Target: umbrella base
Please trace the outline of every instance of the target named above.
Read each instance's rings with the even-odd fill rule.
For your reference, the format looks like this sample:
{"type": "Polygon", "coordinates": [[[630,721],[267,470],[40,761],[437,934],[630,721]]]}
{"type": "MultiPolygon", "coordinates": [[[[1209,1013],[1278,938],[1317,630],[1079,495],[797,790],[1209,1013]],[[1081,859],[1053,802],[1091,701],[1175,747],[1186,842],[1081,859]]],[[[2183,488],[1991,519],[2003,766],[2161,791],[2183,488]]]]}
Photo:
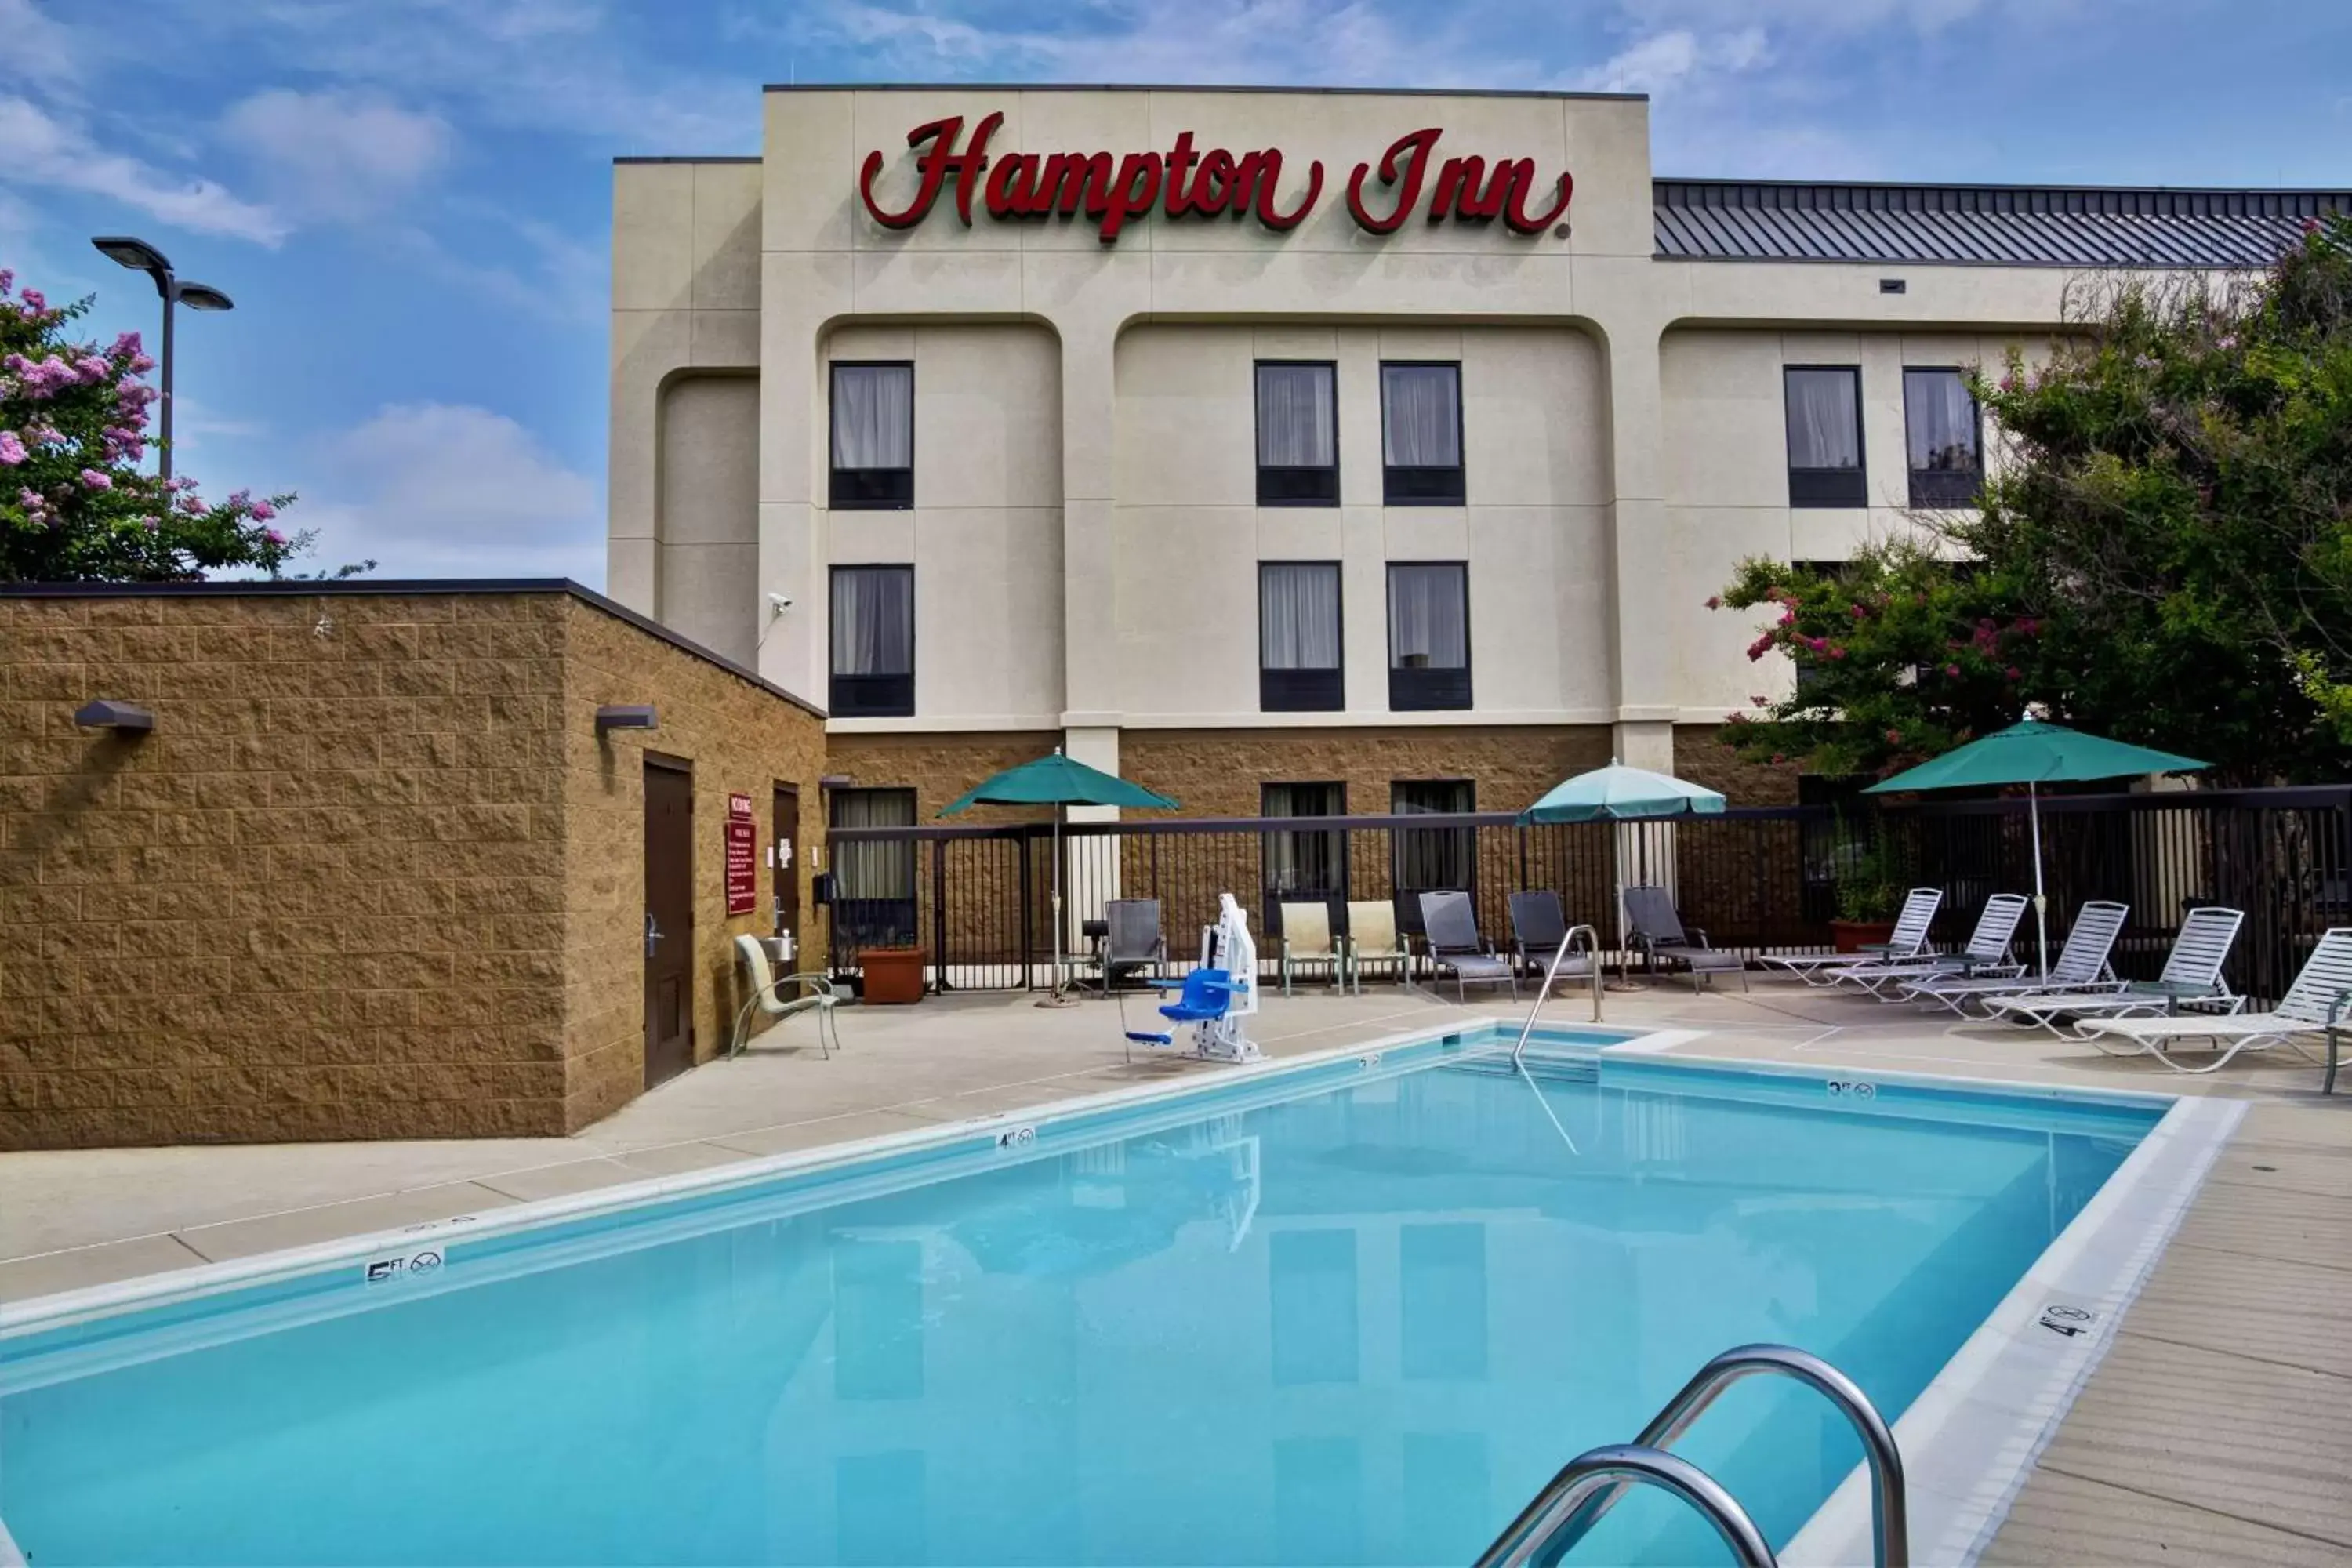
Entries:
{"type": "Polygon", "coordinates": [[[1050,995],[1037,999],[1032,1005],[1041,1008],[1059,1008],[1083,1005],[1081,998],[1057,991],[1050,995]]]}

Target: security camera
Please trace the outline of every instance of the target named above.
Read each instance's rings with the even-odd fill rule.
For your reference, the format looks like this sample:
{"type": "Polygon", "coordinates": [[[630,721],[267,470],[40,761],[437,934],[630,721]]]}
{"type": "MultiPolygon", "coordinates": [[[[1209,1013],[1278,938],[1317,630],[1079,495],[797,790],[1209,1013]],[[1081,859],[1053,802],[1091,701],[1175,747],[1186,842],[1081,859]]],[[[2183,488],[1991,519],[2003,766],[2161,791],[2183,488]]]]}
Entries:
{"type": "Polygon", "coordinates": [[[772,593],[767,597],[772,613],[780,615],[793,606],[794,601],[788,595],[772,593]]]}

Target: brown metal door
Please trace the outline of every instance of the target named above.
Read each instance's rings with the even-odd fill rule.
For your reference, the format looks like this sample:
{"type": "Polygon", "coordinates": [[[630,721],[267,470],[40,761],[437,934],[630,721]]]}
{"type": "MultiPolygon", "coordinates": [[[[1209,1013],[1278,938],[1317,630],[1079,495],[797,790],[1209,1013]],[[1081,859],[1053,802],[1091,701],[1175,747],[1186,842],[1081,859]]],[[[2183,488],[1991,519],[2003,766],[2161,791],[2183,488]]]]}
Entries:
{"type": "Polygon", "coordinates": [[[692,778],[688,770],[647,760],[645,765],[645,1084],[649,1089],[693,1065],[692,925],[692,778]]]}
{"type": "MultiPolygon", "coordinates": [[[[772,898],[776,934],[798,936],[800,903],[799,795],[796,788],[779,784],[774,787],[773,797],[771,861],[773,893],[772,898]]],[[[796,970],[811,966],[796,960],[788,967],[796,970]]]]}

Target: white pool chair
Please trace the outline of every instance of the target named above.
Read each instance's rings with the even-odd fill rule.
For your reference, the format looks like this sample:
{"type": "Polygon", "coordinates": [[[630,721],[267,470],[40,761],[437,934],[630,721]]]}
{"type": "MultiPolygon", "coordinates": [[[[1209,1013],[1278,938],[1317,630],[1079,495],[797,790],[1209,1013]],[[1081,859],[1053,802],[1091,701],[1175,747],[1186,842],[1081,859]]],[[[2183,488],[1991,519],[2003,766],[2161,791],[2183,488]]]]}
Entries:
{"type": "Polygon", "coordinates": [[[778,1021],[802,1012],[814,1012],[821,1056],[829,1060],[828,1032],[835,1047],[840,1042],[833,1013],[839,999],[830,977],[812,971],[774,975],[765,951],[758,940],[746,934],[733,937],[733,944],[749,994],[736,1015],[727,1053],[730,1058],[740,1054],[746,1045],[745,1029],[754,1009],[778,1021]],[[808,987],[806,994],[793,997],[782,994],[786,987],[796,984],[808,987]]]}
{"type": "Polygon", "coordinates": [[[1943,896],[1940,889],[1916,888],[1910,889],[1886,943],[1866,944],[1860,954],[1849,953],[1761,957],[1759,963],[1790,973],[1811,985],[1825,986],[1832,983],[1825,977],[1832,970],[1855,967],[1867,963],[1900,963],[1915,959],[1926,950],[1929,930],[1943,896]]]}
{"type": "Polygon", "coordinates": [[[2126,1017],[2171,1012],[2185,1005],[2210,1016],[2215,1011],[2234,1015],[2243,1005],[2222,979],[2222,970],[2244,919],[2242,910],[2210,905],[2189,912],[2179,929],[2163,971],[2155,984],[2118,980],[2100,989],[2086,987],[2067,991],[2038,987],[2017,994],[1986,998],[1987,1016],[2024,1026],[2039,1026],[2063,1037],[2059,1018],[2126,1017]]]}
{"type": "Polygon", "coordinates": [[[2007,957],[2028,899],[2019,894],[1995,894],[1988,898],[1973,932],[1960,952],[1952,954],[1925,955],[1907,962],[1885,961],[1829,971],[1826,978],[1831,984],[1852,984],[1875,996],[1885,997],[1885,988],[1904,981],[1942,974],[1964,974],[2008,977],[2019,973],[2023,966],[2007,957]]]}
{"type": "Polygon", "coordinates": [[[1312,966],[1328,971],[1334,986],[1344,991],[1346,977],[1341,951],[1333,940],[1328,904],[1319,900],[1280,903],[1281,927],[1278,970],[1283,995],[1292,995],[1294,972],[1312,966]]]}
{"type": "Polygon", "coordinates": [[[2080,907],[2061,952],[2046,976],[2038,978],[2019,974],[1994,976],[1947,973],[1925,976],[1902,983],[1904,995],[1931,1006],[1942,1005],[1965,1017],[1971,1004],[1991,1005],[1997,998],[2118,990],[2122,983],[2113,977],[2110,961],[2112,949],[2128,916],[2128,905],[2112,900],[2092,900],[2080,907]]]}
{"type": "Polygon", "coordinates": [[[1357,995],[1361,995],[1363,973],[1367,965],[1393,970],[1400,986],[1409,984],[1411,954],[1400,937],[1394,902],[1390,900],[1350,900],[1346,904],[1348,931],[1340,940],[1346,978],[1357,995]]]}
{"type": "Polygon", "coordinates": [[[2158,1017],[2095,1018],[2080,1021],[2077,1033],[2101,1050],[2116,1055],[2148,1054],[2178,1072],[2200,1074],[2219,1070],[2242,1050],[2290,1047],[2309,1057],[2293,1041],[2296,1035],[2323,1033],[2342,1020],[2352,988],[2352,926],[2326,931],[2283,999],[2268,1013],[2221,1016],[2188,1014],[2158,1017]],[[2168,1041],[2208,1040],[2220,1056],[2203,1066],[2188,1067],[2173,1059],[2167,1048],[2168,1041]]]}

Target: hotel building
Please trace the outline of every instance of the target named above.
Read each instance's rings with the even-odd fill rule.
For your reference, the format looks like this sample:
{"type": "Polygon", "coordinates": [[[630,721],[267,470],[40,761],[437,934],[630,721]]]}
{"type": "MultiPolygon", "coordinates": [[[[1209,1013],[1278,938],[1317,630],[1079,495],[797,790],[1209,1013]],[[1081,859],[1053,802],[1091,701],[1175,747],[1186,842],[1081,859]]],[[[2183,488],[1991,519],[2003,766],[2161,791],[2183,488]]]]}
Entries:
{"type": "Polygon", "coordinates": [[[1975,490],[1988,443],[1960,373],[2043,346],[2090,269],[2258,268],[2342,193],[1702,182],[1653,177],[1645,100],[1622,95],[980,87],[769,89],[758,158],[620,160],[614,173],[609,580],[612,597],[825,709],[835,822],[917,820],[989,772],[1058,745],[1215,816],[1519,808],[1561,775],[1612,756],[1717,784],[1743,802],[1791,797],[1787,774],[1734,766],[1713,730],[1785,674],[1744,658],[1751,618],[1704,607],[1746,555],[1829,561],[1975,490]]]}

